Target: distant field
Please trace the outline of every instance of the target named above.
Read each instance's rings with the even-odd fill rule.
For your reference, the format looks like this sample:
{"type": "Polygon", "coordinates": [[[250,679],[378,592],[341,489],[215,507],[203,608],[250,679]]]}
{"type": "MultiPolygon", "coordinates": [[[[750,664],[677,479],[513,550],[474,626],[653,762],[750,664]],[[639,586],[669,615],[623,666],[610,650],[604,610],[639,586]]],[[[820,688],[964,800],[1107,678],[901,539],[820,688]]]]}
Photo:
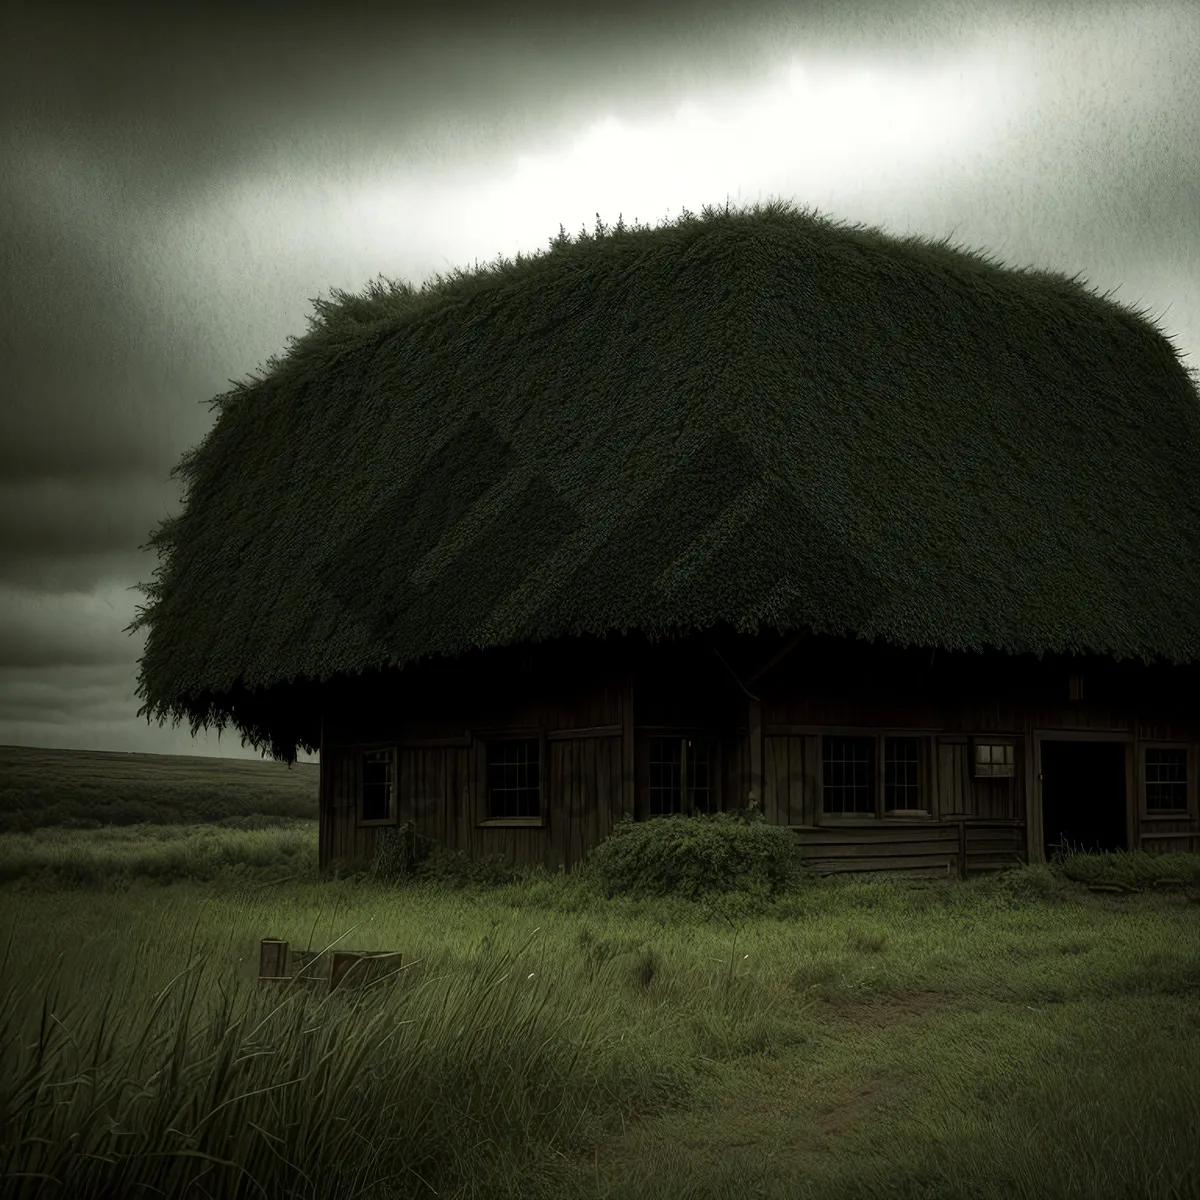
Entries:
{"type": "Polygon", "coordinates": [[[315,821],[318,816],[319,765],[299,762],[290,767],[271,761],[0,746],[0,833],[28,832],[47,827],[94,829],[109,825],[192,825],[255,817],[315,821]]]}

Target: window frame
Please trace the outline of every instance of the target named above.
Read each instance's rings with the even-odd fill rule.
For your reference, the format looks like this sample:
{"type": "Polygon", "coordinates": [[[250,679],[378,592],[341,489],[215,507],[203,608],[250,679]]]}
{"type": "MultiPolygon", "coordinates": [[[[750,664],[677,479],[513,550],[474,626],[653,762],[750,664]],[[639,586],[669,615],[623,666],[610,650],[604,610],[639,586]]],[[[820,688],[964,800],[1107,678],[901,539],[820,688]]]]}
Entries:
{"type": "Polygon", "coordinates": [[[360,747],[356,752],[358,767],[355,807],[356,825],[360,827],[372,827],[396,824],[398,808],[398,753],[395,744],[360,747]],[[385,817],[369,818],[364,816],[364,808],[366,796],[366,766],[369,755],[386,755],[389,768],[387,781],[388,811],[385,817]]]}
{"type": "Polygon", "coordinates": [[[1194,777],[1194,758],[1191,744],[1186,742],[1153,740],[1140,742],[1138,753],[1139,817],[1145,821],[1180,821],[1194,818],[1196,807],[1196,781],[1194,777]],[[1183,807],[1170,809],[1149,809],[1148,802],[1147,752],[1161,750],[1184,751],[1185,795],[1183,807]]]}
{"type": "Polygon", "coordinates": [[[650,739],[655,738],[703,738],[707,743],[709,754],[709,795],[713,813],[724,811],[727,785],[724,775],[728,768],[726,739],[729,735],[726,731],[703,723],[655,723],[633,725],[633,772],[634,776],[633,819],[638,822],[653,819],[650,810],[650,739]]]}
{"type": "Polygon", "coordinates": [[[843,821],[859,823],[889,821],[932,820],[934,811],[933,736],[926,730],[887,729],[883,730],[873,729],[860,730],[840,728],[821,732],[818,736],[817,819],[820,824],[843,821]],[[831,738],[873,741],[874,766],[872,786],[873,812],[840,812],[827,809],[825,779],[826,748],[831,738]],[[917,784],[919,808],[886,809],[886,757],[887,741],[917,741],[917,784]]]}
{"type": "MultiPolygon", "coordinates": [[[[676,815],[676,809],[669,812],[653,812],[652,807],[654,793],[657,789],[652,782],[651,769],[654,764],[652,756],[655,742],[679,743],[695,740],[702,744],[706,761],[707,782],[704,790],[707,796],[707,806],[703,809],[683,808],[688,778],[685,772],[681,784],[681,807],[677,814],[683,815],[710,814],[720,811],[720,789],[715,777],[720,768],[720,759],[717,748],[717,738],[707,730],[699,729],[678,731],[659,729],[647,729],[646,734],[645,819],[663,816],[676,815]]],[[[681,765],[681,773],[686,771],[686,767],[681,765]]]]}
{"type": "Polygon", "coordinates": [[[969,768],[971,784],[978,780],[1017,779],[1017,749],[1015,741],[1011,738],[1003,736],[975,735],[968,738],[969,768]],[[990,752],[998,749],[1007,752],[997,760],[990,752]],[[983,750],[989,751],[988,755],[980,755],[983,750]],[[987,766],[990,770],[981,770],[987,766]]]}
{"type": "Polygon", "coordinates": [[[545,828],[548,823],[548,791],[547,776],[549,762],[547,729],[539,726],[473,730],[476,741],[476,828],[545,828]],[[508,742],[536,742],[538,750],[538,816],[499,817],[492,815],[490,748],[508,742]]]}

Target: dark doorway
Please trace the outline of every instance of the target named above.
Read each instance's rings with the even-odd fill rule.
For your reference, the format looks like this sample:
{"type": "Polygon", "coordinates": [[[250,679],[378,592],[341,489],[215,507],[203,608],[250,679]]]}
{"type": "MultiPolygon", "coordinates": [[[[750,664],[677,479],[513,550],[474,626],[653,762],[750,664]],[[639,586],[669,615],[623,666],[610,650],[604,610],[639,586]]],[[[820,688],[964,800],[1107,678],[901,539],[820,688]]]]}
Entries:
{"type": "Polygon", "coordinates": [[[1048,861],[1058,849],[1081,850],[1092,853],[1127,849],[1126,826],[1126,750],[1124,742],[1073,741],[1041,741],[1041,756],[1043,828],[1044,850],[1048,861]]]}

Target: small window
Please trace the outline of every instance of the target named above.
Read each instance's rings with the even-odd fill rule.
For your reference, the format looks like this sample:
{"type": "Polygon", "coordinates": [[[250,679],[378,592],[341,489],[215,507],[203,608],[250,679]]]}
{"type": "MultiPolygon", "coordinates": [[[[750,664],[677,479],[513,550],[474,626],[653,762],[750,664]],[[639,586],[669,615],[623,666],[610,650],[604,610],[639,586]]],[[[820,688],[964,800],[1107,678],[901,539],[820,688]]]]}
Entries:
{"type": "Polygon", "coordinates": [[[1160,749],[1146,748],[1145,753],[1145,769],[1147,810],[1152,812],[1187,811],[1187,749],[1160,749]]]}
{"type": "Polygon", "coordinates": [[[1014,748],[1011,743],[998,744],[975,742],[973,778],[1014,777],[1014,748]]]}
{"type": "Polygon", "coordinates": [[[919,810],[923,807],[919,793],[921,739],[914,737],[892,738],[885,738],[885,763],[884,796],[885,813],[896,810],[919,810]]]}
{"type": "Polygon", "coordinates": [[[536,818],[541,815],[540,794],[540,740],[536,738],[487,741],[488,817],[496,819],[509,818],[536,818]]]}
{"type": "Polygon", "coordinates": [[[876,815],[875,757],[876,739],[872,737],[842,737],[828,736],[823,738],[823,805],[825,813],[876,815]]]}
{"type": "Polygon", "coordinates": [[[360,812],[362,820],[388,820],[392,815],[393,763],[393,750],[386,749],[364,753],[362,759],[362,788],[360,812]]]}
{"type": "Polygon", "coordinates": [[[650,737],[649,742],[649,800],[650,816],[679,814],[690,815],[695,812],[713,812],[710,779],[710,750],[707,740],[698,736],[650,737]]]}

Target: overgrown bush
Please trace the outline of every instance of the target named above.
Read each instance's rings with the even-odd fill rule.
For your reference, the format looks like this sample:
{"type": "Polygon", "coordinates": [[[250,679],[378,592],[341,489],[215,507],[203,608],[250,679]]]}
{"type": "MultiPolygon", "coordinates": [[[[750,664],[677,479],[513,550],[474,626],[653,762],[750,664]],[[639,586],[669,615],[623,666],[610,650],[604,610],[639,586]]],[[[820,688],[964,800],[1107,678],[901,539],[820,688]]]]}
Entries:
{"type": "Polygon", "coordinates": [[[740,892],[772,899],[805,876],[794,834],[788,828],[768,823],[757,808],[712,814],[674,815],[636,822],[624,817],[581,866],[581,880],[599,887],[609,896],[637,893],[659,896],[673,895],[696,899],[710,893],[740,892]]]}

